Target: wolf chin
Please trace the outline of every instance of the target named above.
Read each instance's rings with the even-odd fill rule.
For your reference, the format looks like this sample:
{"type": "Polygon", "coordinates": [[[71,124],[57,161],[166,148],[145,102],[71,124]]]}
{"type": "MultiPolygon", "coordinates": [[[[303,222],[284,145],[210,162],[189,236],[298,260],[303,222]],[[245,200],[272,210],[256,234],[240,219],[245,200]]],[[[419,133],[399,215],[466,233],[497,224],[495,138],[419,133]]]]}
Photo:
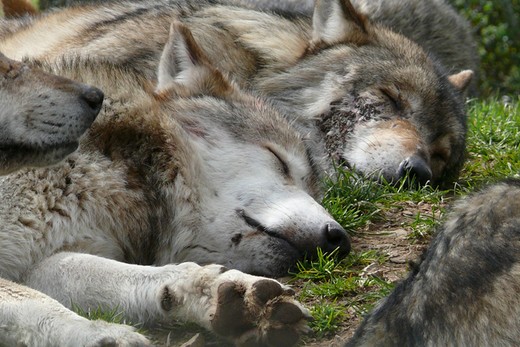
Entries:
{"type": "Polygon", "coordinates": [[[58,59],[62,56],[73,56],[79,59],[93,59],[131,68],[152,79],[156,78],[158,56],[168,37],[168,27],[173,20],[183,21],[212,60],[242,87],[253,89],[271,100],[312,144],[312,156],[322,164],[322,171],[330,173],[335,163],[354,169],[370,177],[393,182],[410,175],[418,183],[445,184],[456,178],[464,158],[466,123],[463,95],[474,74],[471,70],[450,72],[417,44],[360,13],[348,0],[325,0],[317,2],[312,17],[301,15],[284,15],[206,1],[180,0],[176,1],[136,2],[112,2],[55,11],[34,19],[0,21],[0,50],[12,58],[58,59]]]}

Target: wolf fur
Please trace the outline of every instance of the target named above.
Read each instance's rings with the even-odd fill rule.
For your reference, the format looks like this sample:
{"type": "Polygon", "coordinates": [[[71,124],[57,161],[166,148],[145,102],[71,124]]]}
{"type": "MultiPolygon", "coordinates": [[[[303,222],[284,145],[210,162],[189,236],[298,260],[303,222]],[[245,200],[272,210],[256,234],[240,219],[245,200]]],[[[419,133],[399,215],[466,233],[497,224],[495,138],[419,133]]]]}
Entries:
{"type": "Polygon", "coordinates": [[[24,0],[2,0],[0,3],[0,9],[5,17],[19,17],[27,15],[36,15],[38,12],[36,8],[28,1],[24,0]]]}
{"type": "Polygon", "coordinates": [[[315,158],[329,157],[323,163],[325,171],[330,172],[334,162],[353,168],[369,176],[394,182],[410,173],[419,182],[443,183],[451,181],[458,173],[464,158],[466,118],[462,93],[471,81],[473,73],[467,70],[451,75],[435,60],[416,44],[359,14],[348,0],[325,0],[317,2],[313,17],[293,15],[289,16],[218,4],[211,1],[180,0],[171,2],[165,0],[153,2],[114,2],[75,7],[50,13],[40,18],[0,22],[0,49],[13,58],[57,59],[64,55],[109,62],[133,68],[154,79],[161,48],[167,40],[169,23],[173,20],[181,20],[190,28],[210,58],[222,71],[226,71],[243,87],[251,88],[270,98],[302,132],[315,142],[315,158]]]}
{"type": "Polygon", "coordinates": [[[52,165],[62,160],[69,154],[77,149],[80,136],[85,132],[95,119],[100,110],[103,99],[103,94],[99,89],[40,71],[20,62],[14,61],[0,53],[0,174],[6,174],[28,165],[35,166],[52,165]]]}
{"type": "MultiPolygon", "coordinates": [[[[379,23],[398,33],[402,34],[420,45],[428,52],[434,55],[446,69],[450,73],[456,73],[460,71],[469,69],[477,72],[480,61],[475,38],[469,23],[445,0],[351,0],[353,6],[361,13],[368,17],[371,21],[379,23]]],[[[260,9],[286,12],[295,14],[312,15],[315,0],[220,0],[224,2],[260,9]]],[[[478,90],[475,77],[472,81],[468,91],[468,95],[476,95],[478,90]]]]}
{"type": "Polygon", "coordinates": [[[40,66],[55,73],[101,87],[107,96],[98,118],[82,141],[79,150],[61,164],[50,168],[24,170],[4,177],[0,182],[0,246],[0,341],[9,346],[19,344],[42,346],[114,345],[129,346],[148,345],[147,339],[128,328],[81,319],[65,308],[73,304],[85,310],[101,307],[122,309],[125,320],[145,324],[167,323],[179,319],[196,323],[242,346],[257,345],[267,346],[292,345],[306,328],[308,312],[291,297],[291,290],[275,281],[227,269],[220,265],[195,265],[216,263],[253,273],[272,276],[284,274],[296,260],[315,251],[316,246],[346,254],[350,248],[347,234],[313,198],[320,196],[319,177],[301,135],[267,103],[241,90],[210,64],[186,27],[174,22],[160,61],[156,87],[130,69],[107,63],[63,59],[40,66]]]}
{"type": "Polygon", "coordinates": [[[367,316],[347,346],[517,346],[520,338],[520,180],[510,180],[492,186],[459,202],[438,232],[421,261],[403,282],[367,316]]]}

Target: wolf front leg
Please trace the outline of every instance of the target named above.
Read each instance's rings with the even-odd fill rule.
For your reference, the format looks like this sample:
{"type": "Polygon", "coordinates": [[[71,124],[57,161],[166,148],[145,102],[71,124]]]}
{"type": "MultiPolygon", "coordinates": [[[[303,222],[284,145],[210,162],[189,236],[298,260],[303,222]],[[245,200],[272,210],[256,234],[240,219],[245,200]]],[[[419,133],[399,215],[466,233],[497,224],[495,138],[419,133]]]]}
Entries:
{"type": "Polygon", "coordinates": [[[78,305],[84,309],[107,308],[119,308],[130,322],[151,325],[171,322],[177,320],[194,322],[232,341],[239,346],[289,346],[297,343],[301,334],[308,330],[307,321],[310,317],[308,311],[292,298],[294,291],[274,280],[250,275],[234,270],[230,270],[218,265],[200,266],[194,263],[185,263],[157,267],[128,264],[92,255],[75,253],[59,253],[45,260],[28,276],[28,285],[48,294],[65,305],[78,305]]]}
{"type": "Polygon", "coordinates": [[[149,341],[143,336],[135,332],[133,328],[125,325],[108,323],[101,321],[91,321],[78,315],[44,294],[24,286],[5,280],[0,278],[0,346],[19,346],[44,347],[51,346],[74,347],[82,346],[97,347],[112,346],[127,347],[150,346],[149,341]]]}

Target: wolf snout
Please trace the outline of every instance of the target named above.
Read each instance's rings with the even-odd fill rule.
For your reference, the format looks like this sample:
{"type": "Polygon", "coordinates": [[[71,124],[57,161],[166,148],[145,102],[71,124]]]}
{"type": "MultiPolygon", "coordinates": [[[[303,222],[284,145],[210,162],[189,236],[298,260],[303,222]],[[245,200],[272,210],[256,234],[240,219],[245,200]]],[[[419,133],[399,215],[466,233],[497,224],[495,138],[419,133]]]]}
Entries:
{"type": "Polygon", "coordinates": [[[329,221],[316,230],[314,234],[301,238],[292,245],[296,246],[299,252],[306,257],[312,259],[317,256],[317,249],[320,248],[325,253],[337,252],[336,254],[341,258],[347,256],[351,249],[350,238],[348,234],[338,223],[329,221]]]}
{"type": "Polygon", "coordinates": [[[348,233],[338,224],[334,222],[328,222],[322,229],[322,240],[320,243],[320,248],[325,252],[329,253],[337,249],[338,254],[340,257],[344,257],[349,254],[351,248],[350,239],[348,233]]]}
{"type": "Polygon", "coordinates": [[[408,175],[409,180],[418,184],[423,185],[427,183],[432,180],[432,172],[430,167],[426,161],[422,157],[415,155],[417,156],[412,156],[405,159],[400,163],[398,170],[398,174],[399,178],[403,178],[408,175]]]}
{"type": "Polygon", "coordinates": [[[95,118],[99,112],[104,98],[104,94],[102,91],[95,87],[88,86],[83,89],[80,96],[86,103],[89,106],[93,113],[95,118]]]}

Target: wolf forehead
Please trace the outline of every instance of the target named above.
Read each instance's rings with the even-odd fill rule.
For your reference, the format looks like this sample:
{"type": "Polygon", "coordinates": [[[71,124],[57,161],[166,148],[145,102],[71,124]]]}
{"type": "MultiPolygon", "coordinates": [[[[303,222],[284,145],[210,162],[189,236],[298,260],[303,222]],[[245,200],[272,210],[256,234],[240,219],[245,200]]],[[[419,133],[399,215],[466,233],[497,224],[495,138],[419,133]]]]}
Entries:
{"type": "Polygon", "coordinates": [[[253,97],[246,97],[238,103],[232,97],[230,101],[208,97],[195,100],[177,100],[172,106],[177,114],[177,119],[186,130],[196,131],[202,136],[208,136],[213,128],[217,127],[233,136],[234,140],[260,144],[268,142],[274,142],[283,147],[294,151],[305,153],[308,149],[304,138],[268,101],[253,97]],[[186,103],[187,108],[182,108],[183,103],[186,103]]]}
{"type": "Polygon", "coordinates": [[[303,179],[309,184],[310,194],[315,197],[321,195],[319,185],[323,175],[319,164],[312,152],[312,142],[303,135],[267,101],[247,96],[240,102],[211,98],[200,98],[188,100],[177,100],[170,105],[175,108],[176,119],[184,130],[210,143],[218,144],[226,136],[238,143],[251,144],[275,153],[285,162],[294,164],[305,172],[303,179]],[[182,109],[182,104],[186,104],[186,108],[182,109]]]}

